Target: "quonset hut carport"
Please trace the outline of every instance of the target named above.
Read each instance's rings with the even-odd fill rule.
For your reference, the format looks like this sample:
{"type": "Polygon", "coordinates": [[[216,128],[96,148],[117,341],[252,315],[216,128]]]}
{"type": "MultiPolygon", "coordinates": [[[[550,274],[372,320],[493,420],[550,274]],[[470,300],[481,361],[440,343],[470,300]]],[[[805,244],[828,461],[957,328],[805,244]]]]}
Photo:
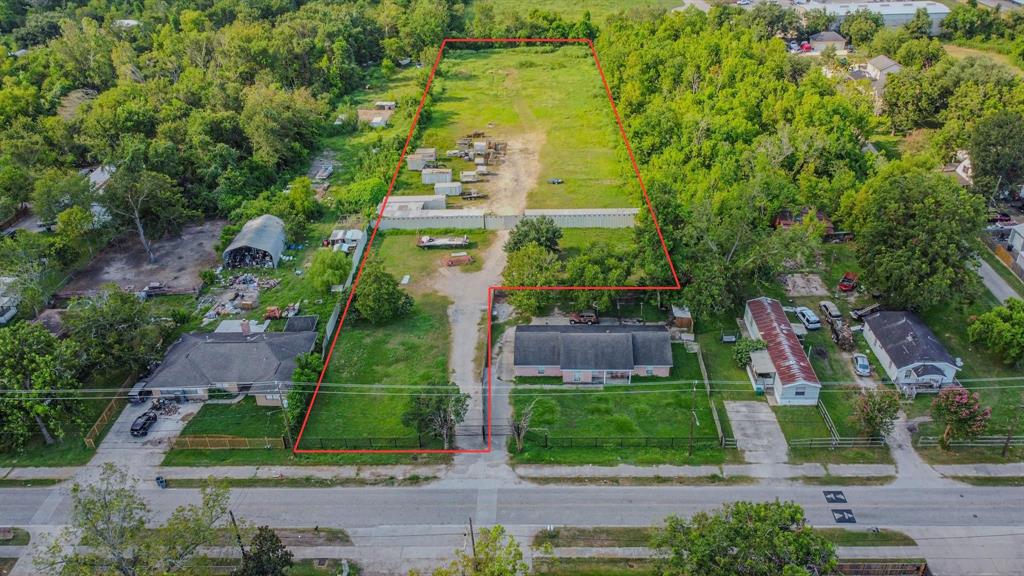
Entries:
{"type": "Polygon", "coordinates": [[[242,229],[223,253],[224,266],[228,268],[245,267],[277,267],[285,245],[285,227],[283,221],[275,216],[266,214],[246,222],[242,229]]]}

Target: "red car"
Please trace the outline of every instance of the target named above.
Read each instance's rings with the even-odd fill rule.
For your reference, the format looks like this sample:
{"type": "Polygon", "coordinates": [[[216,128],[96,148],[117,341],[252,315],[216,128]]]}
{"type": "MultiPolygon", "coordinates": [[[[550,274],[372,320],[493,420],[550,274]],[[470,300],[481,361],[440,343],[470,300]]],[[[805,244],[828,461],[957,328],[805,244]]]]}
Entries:
{"type": "Polygon", "coordinates": [[[571,314],[569,320],[570,324],[586,324],[591,325],[600,323],[597,313],[592,311],[585,311],[571,314]]]}
{"type": "Polygon", "coordinates": [[[845,272],[843,277],[840,281],[838,285],[839,291],[844,292],[849,292],[855,289],[857,285],[857,274],[850,272],[845,272]]]}

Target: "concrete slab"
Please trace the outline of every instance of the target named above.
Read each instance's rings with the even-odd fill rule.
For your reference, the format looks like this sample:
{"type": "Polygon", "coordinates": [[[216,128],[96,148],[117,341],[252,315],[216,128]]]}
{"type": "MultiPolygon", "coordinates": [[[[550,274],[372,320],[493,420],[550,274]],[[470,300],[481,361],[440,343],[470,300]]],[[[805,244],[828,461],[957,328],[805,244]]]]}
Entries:
{"type": "Polygon", "coordinates": [[[785,463],[788,459],[788,445],[773,411],[767,403],[756,401],[725,401],[725,406],[738,447],[743,453],[745,460],[750,463],[785,463]]]}

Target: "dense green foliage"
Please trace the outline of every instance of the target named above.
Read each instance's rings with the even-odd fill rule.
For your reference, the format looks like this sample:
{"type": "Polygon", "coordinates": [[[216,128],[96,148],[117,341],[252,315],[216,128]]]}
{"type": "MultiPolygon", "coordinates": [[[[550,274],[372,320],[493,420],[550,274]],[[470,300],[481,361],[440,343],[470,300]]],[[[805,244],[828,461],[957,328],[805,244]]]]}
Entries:
{"type": "Polygon", "coordinates": [[[552,218],[547,216],[536,218],[523,219],[513,228],[504,247],[506,252],[515,252],[529,243],[533,243],[553,252],[557,251],[562,234],[562,230],[556,226],[552,218]]]}
{"type": "Polygon", "coordinates": [[[410,313],[413,305],[413,300],[399,285],[395,277],[383,269],[379,262],[369,261],[364,268],[356,292],[355,307],[362,317],[374,324],[383,324],[404,316],[410,313]]]}
{"type": "Polygon", "coordinates": [[[241,564],[231,572],[232,576],[285,576],[287,570],[293,563],[293,554],[287,549],[273,530],[267,526],[260,526],[256,530],[248,548],[242,556],[241,564]]]}
{"type": "Polygon", "coordinates": [[[949,387],[939,392],[931,404],[931,414],[933,419],[944,426],[940,444],[944,449],[949,449],[951,441],[958,441],[971,440],[984,432],[991,416],[992,408],[982,406],[979,394],[962,387],[949,387]]]}
{"type": "Polygon", "coordinates": [[[996,307],[978,317],[968,328],[968,334],[972,342],[980,343],[1000,356],[1006,364],[1019,365],[1024,362],[1024,301],[1014,298],[1007,301],[1004,305],[996,307]]]}
{"type": "Polygon", "coordinates": [[[317,291],[327,293],[334,286],[343,284],[352,267],[352,261],[344,252],[327,249],[317,250],[308,271],[308,279],[317,291]]]}
{"type": "Polygon", "coordinates": [[[161,325],[156,321],[149,305],[134,294],[111,285],[93,297],[76,299],[62,320],[70,339],[78,344],[84,365],[91,370],[115,370],[125,368],[135,371],[141,370],[160,358],[161,325]]]}
{"type": "Polygon", "coordinates": [[[868,436],[885,436],[892,432],[900,407],[900,397],[895,391],[874,389],[876,390],[865,390],[858,396],[855,411],[855,416],[862,431],[868,436]]]}

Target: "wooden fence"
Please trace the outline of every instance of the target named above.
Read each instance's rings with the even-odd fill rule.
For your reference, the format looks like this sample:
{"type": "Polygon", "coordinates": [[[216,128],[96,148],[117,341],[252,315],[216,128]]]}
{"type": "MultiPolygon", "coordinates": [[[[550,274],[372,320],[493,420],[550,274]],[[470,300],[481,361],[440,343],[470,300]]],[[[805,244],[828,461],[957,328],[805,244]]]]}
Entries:
{"type": "Polygon", "coordinates": [[[283,450],[289,447],[283,437],[256,437],[252,438],[221,435],[195,435],[193,436],[180,436],[174,439],[173,448],[182,450],[195,449],[215,450],[228,449],[262,449],[283,450]]]}
{"type": "Polygon", "coordinates": [[[867,448],[878,448],[887,446],[885,437],[848,437],[840,436],[834,423],[823,403],[819,400],[817,407],[824,421],[829,434],[829,438],[815,438],[787,440],[788,447],[796,449],[809,448],[826,448],[831,450],[840,449],[867,448]]]}
{"type": "Polygon", "coordinates": [[[108,423],[119,415],[127,401],[125,397],[130,389],[134,385],[136,376],[132,374],[122,383],[114,397],[106,406],[96,421],[83,438],[85,445],[90,449],[96,449],[96,440],[106,427],[108,423]]]}
{"type": "MultiPolygon", "coordinates": [[[[949,442],[951,447],[1001,447],[1007,444],[1007,437],[1004,435],[992,435],[988,436],[980,436],[972,440],[954,441],[949,442]]],[[[940,445],[941,438],[936,436],[920,436],[915,439],[915,445],[922,448],[932,447],[936,447],[940,445]]],[[[1009,440],[1009,445],[1015,447],[1024,446],[1024,436],[1011,436],[1009,440]]]]}

